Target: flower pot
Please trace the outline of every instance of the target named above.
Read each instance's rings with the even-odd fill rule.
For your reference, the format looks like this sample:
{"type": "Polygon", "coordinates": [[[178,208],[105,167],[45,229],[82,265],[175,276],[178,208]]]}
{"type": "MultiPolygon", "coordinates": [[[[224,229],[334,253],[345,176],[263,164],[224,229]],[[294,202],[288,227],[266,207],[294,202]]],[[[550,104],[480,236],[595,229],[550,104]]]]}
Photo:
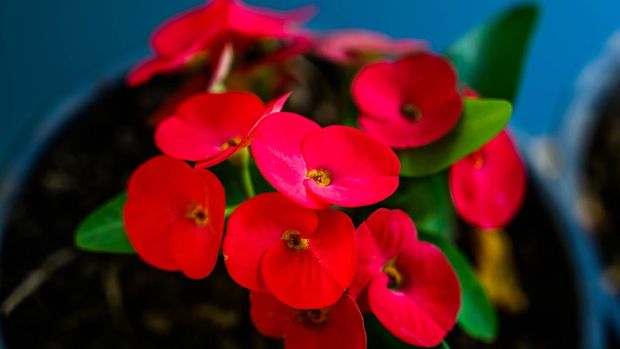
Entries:
{"type": "MultiPolygon", "coordinates": [[[[10,187],[13,195],[3,195],[0,205],[2,238],[1,289],[3,300],[13,292],[12,300],[4,310],[10,312],[2,321],[3,340],[9,348],[42,348],[55,346],[64,348],[117,347],[164,348],[261,348],[282,345],[259,336],[248,318],[247,294],[227,276],[220,259],[213,275],[203,281],[191,281],[179,274],[154,270],[132,255],[100,255],[77,251],[72,247],[74,231],[82,217],[123,188],[132,170],[157,152],[153,144],[149,116],[180,81],[174,78],[157,80],[138,89],[129,89],[119,80],[84,94],[72,103],[73,107],[51,116],[41,127],[42,132],[22,156],[10,176],[4,177],[3,187],[10,187]],[[15,292],[17,285],[24,287],[15,292]]],[[[544,182],[535,174],[523,210],[508,230],[513,239],[516,265],[530,304],[527,311],[518,315],[500,312],[500,334],[496,344],[483,344],[469,339],[457,329],[449,336],[448,343],[457,348],[484,348],[557,347],[602,348],[599,325],[588,290],[582,283],[579,247],[566,242],[567,230],[551,223],[556,217],[551,194],[540,187],[544,182]]]]}

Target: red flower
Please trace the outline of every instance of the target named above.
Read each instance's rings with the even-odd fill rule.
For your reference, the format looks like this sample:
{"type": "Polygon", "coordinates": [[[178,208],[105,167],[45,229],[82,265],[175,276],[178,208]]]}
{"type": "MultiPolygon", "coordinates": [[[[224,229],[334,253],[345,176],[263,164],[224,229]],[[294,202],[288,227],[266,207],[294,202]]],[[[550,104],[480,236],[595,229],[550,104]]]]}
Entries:
{"type": "Polygon", "coordinates": [[[294,113],[275,113],[264,119],[256,130],[251,148],[258,167],[262,174],[274,187],[293,200],[304,206],[311,208],[324,208],[332,204],[348,207],[364,206],[378,202],[388,197],[398,188],[400,164],[397,157],[391,149],[364,132],[345,126],[331,126],[324,128],[312,121],[294,113]]]}
{"type": "Polygon", "coordinates": [[[206,277],[212,270],[216,262],[221,243],[224,221],[225,196],[223,187],[215,175],[206,170],[193,169],[184,162],[163,156],[158,156],[141,165],[131,176],[128,187],[126,204],[124,210],[124,222],[128,237],[138,255],[146,262],[158,268],[171,271],[180,270],[189,278],[198,279],[206,277]]]}
{"type": "Polygon", "coordinates": [[[356,232],[358,255],[358,270],[350,292],[358,297],[363,305],[366,301],[369,308],[377,318],[392,334],[408,344],[419,346],[434,346],[440,343],[450,329],[454,326],[460,306],[460,289],[457,277],[448,261],[439,249],[431,244],[417,240],[415,226],[409,217],[400,210],[379,209],[360,225],[356,232]]]}
{"type": "Polygon", "coordinates": [[[155,133],[155,142],[162,152],[174,158],[191,161],[198,161],[197,167],[201,168],[213,166],[223,161],[248,144],[254,129],[263,116],[280,111],[289,94],[281,97],[267,106],[255,95],[245,92],[230,92],[226,93],[203,93],[192,96],[181,104],[174,115],[162,121],[158,126],[155,133]]]}
{"type": "Polygon", "coordinates": [[[318,348],[325,349],[366,349],[366,335],[362,316],[354,300],[349,296],[345,294],[332,306],[325,308],[299,311],[289,307],[279,301],[269,293],[250,292],[250,314],[252,321],[260,333],[269,337],[284,338],[284,349],[314,349],[318,348]]]}
{"type": "Polygon", "coordinates": [[[459,119],[463,108],[462,99],[457,89],[457,81],[455,73],[449,62],[438,56],[428,53],[423,53],[402,58],[394,62],[379,62],[368,65],[361,69],[352,83],[352,96],[360,111],[359,122],[362,128],[385,143],[396,148],[407,148],[423,146],[439,139],[452,129],[459,119]]]}
{"type": "Polygon", "coordinates": [[[404,39],[394,40],[384,34],[360,29],[355,29],[351,30],[342,30],[320,35],[315,38],[315,50],[316,54],[330,61],[343,64],[363,62],[365,58],[387,54],[390,55],[398,55],[423,51],[426,47],[425,43],[420,41],[409,39],[404,39]]]}
{"type": "Polygon", "coordinates": [[[450,190],[457,213],[467,222],[479,228],[501,228],[510,222],[518,210],[523,200],[526,186],[526,174],[524,165],[507,131],[503,131],[479,150],[454,164],[450,169],[449,180],[450,190]]]}
{"type": "Polygon", "coordinates": [[[153,76],[160,73],[173,71],[198,64],[206,59],[208,52],[214,49],[219,49],[227,42],[233,41],[239,46],[248,46],[244,41],[266,38],[294,40],[298,37],[303,38],[301,34],[295,31],[297,25],[305,21],[312,16],[313,11],[311,7],[285,13],[249,7],[238,0],[214,0],[207,4],[194,8],[172,19],[159,28],[152,37],[152,45],[156,56],[141,63],[129,74],[128,81],[130,85],[137,85],[147,81],[153,76]]]}
{"type": "Polygon", "coordinates": [[[355,270],[355,257],[354,228],[350,218],[343,213],[335,210],[314,211],[297,205],[278,193],[266,193],[254,197],[241,204],[229,218],[223,248],[227,268],[232,278],[242,286],[254,291],[270,292],[282,302],[296,309],[310,309],[326,307],[335,303],[351,283],[355,270]]]}

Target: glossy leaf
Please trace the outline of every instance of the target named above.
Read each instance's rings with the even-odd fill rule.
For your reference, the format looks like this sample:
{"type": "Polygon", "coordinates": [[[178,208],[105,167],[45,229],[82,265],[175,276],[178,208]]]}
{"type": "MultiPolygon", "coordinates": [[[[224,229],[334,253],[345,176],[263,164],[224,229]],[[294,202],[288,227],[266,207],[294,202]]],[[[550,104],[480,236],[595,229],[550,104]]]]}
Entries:
{"type": "Polygon", "coordinates": [[[539,11],[536,5],[529,4],[514,7],[489,22],[482,25],[471,32],[457,42],[447,50],[446,55],[453,63],[462,82],[471,87],[484,96],[496,98],[501,98],[513,101],[517,93],[520,79],[528,46],[538,18],[539,11]]]}
{"type": "Polygon", "coordinates": [[[465,99],[464,112],[456,126],[444,137],[437,141],[426,146],[404,150],[398,153],[401,164],[401,176],[418,177],[437,173],[447,168],[452,164],[478,149],[498,134],[503,130],[510,118],[512,110],[511,104],[505,100],[489,99],[465,99]]]}
{"type": "MultiPolygon", "coordinates": [[[[383,326],[373,314],[367,313],[369,314],[364,314],[364,320],[365,328],[367,333],[368,349],[415,349],[419,347],[412,346],[401,341],[384,328],[383,326]]],[[[445,341],[435,347],[426,349],[451,349],[445,341]]]]}
{"type": "Polygon", "coordinates": [[[454,245],[441,238],[427,234],[421,234],[421,239],[433,243],[441,249],[449,260],[457,274],[461,285],[462,297],[462,303],[457,322],[464,332],[476,339],[487,342],[494,340],[497,335],[498,329],[498,322],[497,315],[489,299],[477,278],[472,267],[465,256],[460,252],[458,248],[454,245]]]}
{"type": "Polygon", "coordinates": [[[405,210],[412,218],[418,230],[445,238],[451,240],[454,233],[456,222],[456,216],[449,190],[447,173],[445,171],[430,176],[415,178],[402,178],[400,184],[399,189],[395,194],[385,201],[384,206],[391,208],[399,208],[405,210]]]}
{"type": "Polygon", "coordinates": [[[75,242],[78,247],[84,250],[100,252],[119,253],[135,253],[134,249],[128,240],[125,232],[123,220],[123,208],[126,201],[126,194],[122,193],[112,199],[100,207],[83,220],[79,226],[75,238],[75,242]]]}

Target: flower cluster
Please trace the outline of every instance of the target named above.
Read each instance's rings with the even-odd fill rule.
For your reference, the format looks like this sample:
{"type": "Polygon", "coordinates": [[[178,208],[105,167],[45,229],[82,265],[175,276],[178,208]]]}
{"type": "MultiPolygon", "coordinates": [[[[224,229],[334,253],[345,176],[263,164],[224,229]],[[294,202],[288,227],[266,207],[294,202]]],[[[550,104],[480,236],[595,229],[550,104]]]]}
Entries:
{"type": "MultiPolygon", "coordinates": [[[[363,313],[370,313],[396,338],[411,345],[427,347],[439,345],[456,323],[461,306],[461,288],[458,276],[442,250],[421,238],[411,217],[401,208],[383,208],[385,199],[400,193],[401,157],[406,151],[432,148],[452,137],[464,113],[467,99],[479,97],[459,83],[454,67],[446,58],[428,51],[425,44],[416,40],[395,40],[369,31],[343,31],[317,35],[299,27],[313,11],[309,8],[283,13],[249,7],[237,0],[214,0],[166,23],[151,39],[155,55],[129,73],[129,84],[142,84],[155,75],[188,70],[208,78],[224,73],[214,67],[227,46],[234,48],[235,61],[245,64],[278,64],[283,57],[294,58],[303,53],[316,60],[357,71],[349,77],[350,92],[345,103],[357,107],[356,121],[347,125],[321,122],[294,111],[289,94],[261,96],[244,91],[225,91],[226,76],[217,76],[221,91],[203,91],[185,98],[155,128],[154,141],[163,154],[149,160],[134,171],[129,182],[123,218],[127,237],[138,255],[147,263],[165,271],[180,271],[192,280],[206,277],[212,272],[221,250],[228,275],[239,285],[249,290],[251,319],[262,335],[283,339],[286,348],[366,348],[363,313]],[[221,175],[239,176],[247,195],[242,201],[226,204],[231,189],[221,175]],[[268,41],[278,41],[277,49],[263,50],[258,58],[252,50],[268,41]],[[256,191],[253,185],[259,172],[267,189],[256,191]],[[239,174],[219,170],[224,166],[239,168],[239,174]],[[375,205],[370,211],[357,208],[375,205]]],[[[505,130],[479,149],[473,149],[443,169],[450,172],[447,181],[458,216],[476,228],[503,228],[518,210],[526,186],[523,163],[505,130]]]]}

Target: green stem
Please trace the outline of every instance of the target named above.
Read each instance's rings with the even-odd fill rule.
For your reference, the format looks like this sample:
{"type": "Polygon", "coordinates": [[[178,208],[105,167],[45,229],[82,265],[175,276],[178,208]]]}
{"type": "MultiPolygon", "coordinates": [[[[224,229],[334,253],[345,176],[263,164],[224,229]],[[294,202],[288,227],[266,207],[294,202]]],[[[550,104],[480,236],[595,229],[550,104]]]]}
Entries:
{"type": "Polygon", "coordinates": [[[251,157],[249,151],[250,150],[246,147],[240,151],[241,163],[241,176],[242,182],[247,198],[251,198],[251,197],[255,196],[255,190],[252,182],[252,178],[250,170],[251,157]]]}
{"type": "Polygon", "coordinates": [[[225,217],[229,217],[234,211],[238,206],[239,205],[234,205],[230,206],[227,206],[225,209],[225,217]]]}

